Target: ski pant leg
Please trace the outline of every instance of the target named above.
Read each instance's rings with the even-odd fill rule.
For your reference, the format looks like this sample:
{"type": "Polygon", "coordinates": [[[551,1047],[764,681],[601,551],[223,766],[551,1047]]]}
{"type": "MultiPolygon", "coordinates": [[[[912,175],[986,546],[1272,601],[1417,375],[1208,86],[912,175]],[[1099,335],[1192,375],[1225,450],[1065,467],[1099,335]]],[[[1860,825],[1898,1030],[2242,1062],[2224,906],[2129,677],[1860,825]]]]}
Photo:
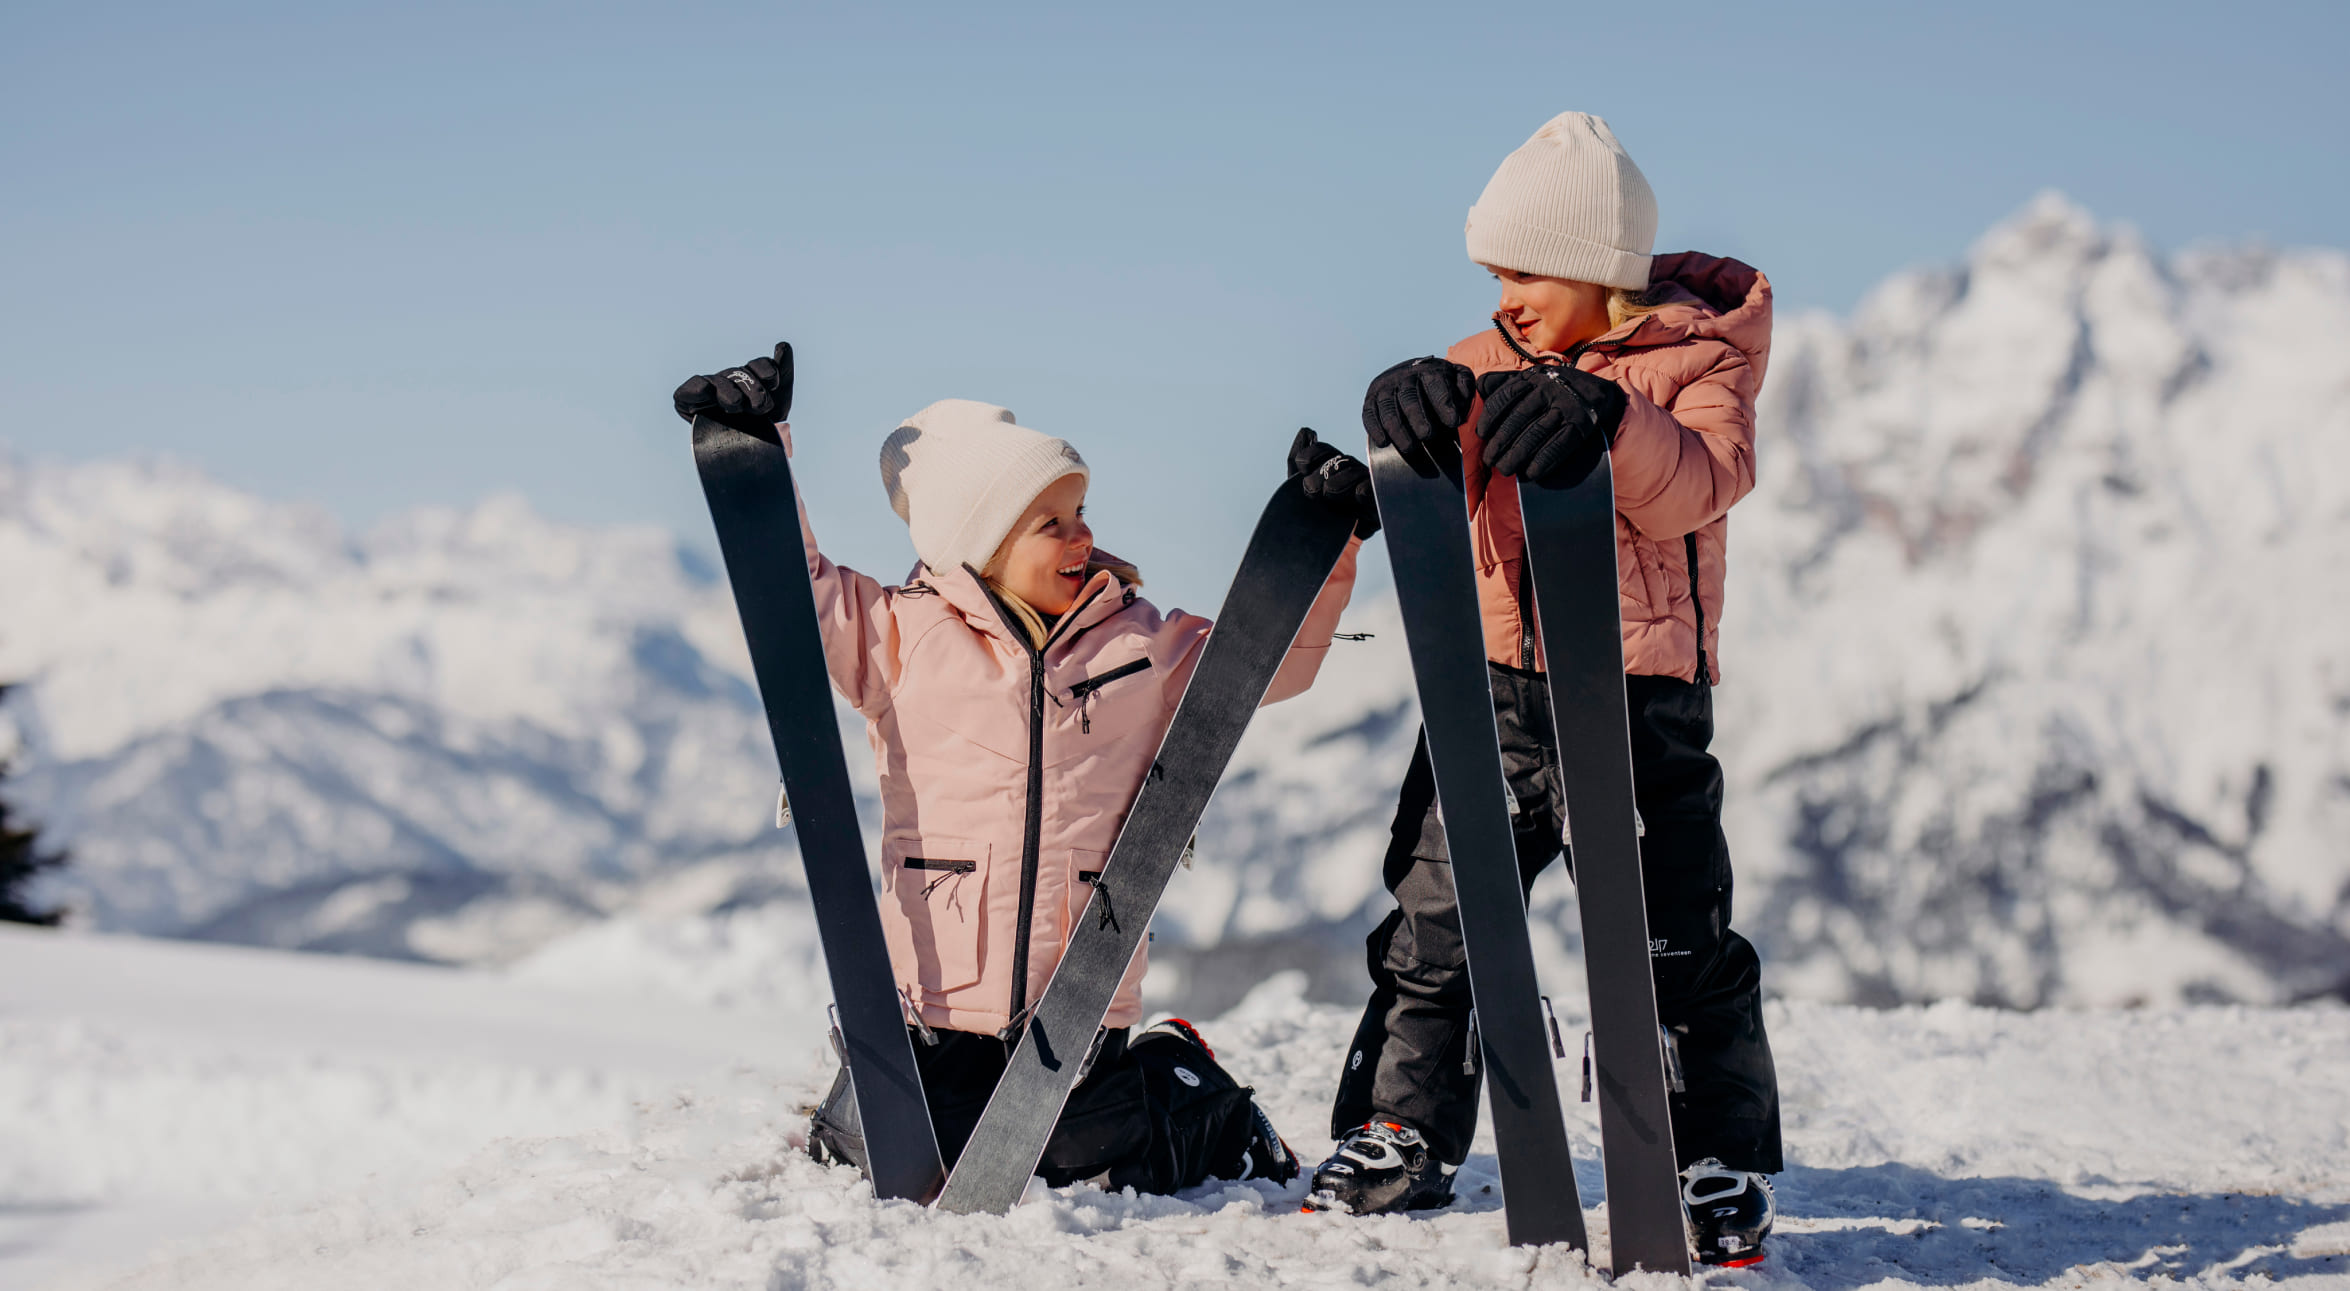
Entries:
{"type": "Polygon", "coordinates": [[[1640,850],[1660,1022],[1674,1033],[1686,1089],[1671,1099],[1678,1164],[1716,1156],[1728,1168],[1772,1172],[1782,1169],[1777,1085],[1762,1015],[1759,960],[1751,944],[1730,928],[1733,887],[1729,853],[1721,826],[1722,772],[1708,750],[1712,731],[1711,686],[1670,677],[1627,676],[1636,801],[1645,827],[1640,850]]]}
{"type": "MultiPolygon", "coordinates": [[[[1341,1075],[1331,1123],[1334,1138],[1372,1119],[1398,1120],[1420,1130],[1439,1159],[1455,1166],[1465,1159],[1474,1134],[1482,1077],[1467,1061],[1472,1000],[1455,890],[1424,734],[1405,777],[1382,874],[1398,905],[1367,939],[1367,965],[1374,987],[1341,1075]]],[[[1546,684],[1540,675],[1495,664],[1491,668],[1504,770],[1518,808],[1512,822],[1521,882],[1529,889],[1536,875],[1559,854],[1561,827],[1546,684]]]]}
{"type": "MultiPolygon", "coordinates": [[[[1775,1074],[1760,1008],[1759,960],[1750,944],[1729,927],[1733,886],[1727,846],[1721,829],[1722,777],[1709,748],[1712,727],[1710,686],[1666,677],[1627,676],[1636,801],[1645,825],[1641,851],[1651,941],[1664,943],[1651,960],[1661,1022],[1675,1032],[1686,1089],[1671,1100],[1681,1165],[1713,1155],[1732,1168],[1774,1172],[1782,1168],[1775,1074]]],[[[1383,874],[1399,905],[1366,941],[1373,990],[1347,1059],[1333,1111],[1334,1137],[1375,1117],[1411,1123],[1447,1163],[1464,1159],[1481,1089],[1476,1072],[1465,1069],[1470,993],[1433,777],[1423,740],[1406,775],[1383,874]]],[[[1493,682],[1505,767],[1520,812],[1514,820],[1521,878],[1527,886],[1556,853],[1563,819],[1544,680],[1495,664],[1493,682]]]]}

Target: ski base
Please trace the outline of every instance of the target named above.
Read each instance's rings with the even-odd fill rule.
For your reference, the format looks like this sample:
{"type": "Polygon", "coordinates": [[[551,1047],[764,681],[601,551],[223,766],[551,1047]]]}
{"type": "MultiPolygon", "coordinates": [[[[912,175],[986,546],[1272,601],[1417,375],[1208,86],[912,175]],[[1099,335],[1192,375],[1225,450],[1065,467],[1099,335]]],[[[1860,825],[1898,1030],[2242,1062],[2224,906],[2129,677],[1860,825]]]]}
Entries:
{"type": "Polygon", "coordinates": [[[938,1193],[945,1175],[887,952],[836,719],[788,456],[781,446],[699,417],[693,424],[694,455],[754,668],[798,841],[836,1007],[843,1052],[864,1133],[869,1172],[877,1197],[926,1201],[938,1193]]]}
{"type": "Polygon", "coordinates": [[[1477,1024],[1475,1030],[1495,1133],[1509,1241],[1522,1246],[1561,1242],[1589,1249],[1531,950],[1474,580],[1473,551],[1457,447],[1444,445],[1438,458],[1409,461],[1389,447],[1373,447],[1370,462],[1400,604],[1449,851],[1477,1024]]]}
{"type": "Polygon", "coordinates": [[[1611,464],[1605,453],[1584,481],[1564,490],[1521,484],[1519,495],[1561,769],[1586,960],[1613,1270],[1689,1273],[1691,1268],[1653,980],[1633,783],[1619,605],[1616,520],[1611,464]]]}

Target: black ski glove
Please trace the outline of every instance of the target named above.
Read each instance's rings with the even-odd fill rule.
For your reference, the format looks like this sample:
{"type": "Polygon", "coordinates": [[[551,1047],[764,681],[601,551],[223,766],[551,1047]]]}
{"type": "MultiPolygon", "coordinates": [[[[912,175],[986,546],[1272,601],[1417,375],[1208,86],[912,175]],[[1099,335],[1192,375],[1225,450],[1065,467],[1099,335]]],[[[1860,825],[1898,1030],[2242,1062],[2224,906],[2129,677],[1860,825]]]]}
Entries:
{"type": "Polygon", "coordinates": [[[774,426],[788,419],[793,394],[794,360],[790,343],[778,342],[772,359],[762,358],[710,375],[695,375],[679,386],[673,395],[673,406],[680,417],[690,421],[701,415],[770,443],[781,443],[774,426]]]}
{"type": "Polygon", "coordinates": [[[1402,362],[1377,375],[1367,389],[1363,409],[1363,423],[1373,446],[1391,446],[1405,454],[1420,446],[1437,442],[1457,442],[1457,430],[1469,415],[1475,390],[1475,375],[1466,367],[1432,356],[1402,362]]]}
{"type": "Polygon", "coordinates": [[[1301,427],[1288,452],[1289,474],[1303,477],[1303,490],[1307,498],[1355,521],[1355,536],[1367,539],[1377,532],[1381,525],[1369,469],[1364,463],[1319,440],[1313,430],[1301,427]]]}
{"type": "Polygon", "coordinates": [[[1497,474],[1520,477],[1546,487],[1566,488],[1582,482],[1613,442],[1628,404],[1627,395],[1611,380],[1570,367],[1550,366],[1487,374],[1477,381],[1485,400],[1480,426],[1484,463],[1497,474]]]}

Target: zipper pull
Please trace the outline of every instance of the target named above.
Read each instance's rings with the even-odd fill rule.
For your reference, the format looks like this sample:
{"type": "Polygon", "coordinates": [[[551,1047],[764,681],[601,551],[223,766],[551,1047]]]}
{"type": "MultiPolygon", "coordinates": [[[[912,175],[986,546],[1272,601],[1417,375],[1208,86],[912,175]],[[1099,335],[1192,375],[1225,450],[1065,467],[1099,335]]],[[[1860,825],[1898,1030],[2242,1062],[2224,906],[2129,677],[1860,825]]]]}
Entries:
{"type": "MultiPolygon", "coordinates": [[[[901,986],[899,996],[908,1020],[926,1046],[937,1046],[938,1038],[934,1030],[922,1019],[920,1011],[905,988],[901,986]]],[[[838,1036],[837,1026],[834,1035],[838,1036]]]]}

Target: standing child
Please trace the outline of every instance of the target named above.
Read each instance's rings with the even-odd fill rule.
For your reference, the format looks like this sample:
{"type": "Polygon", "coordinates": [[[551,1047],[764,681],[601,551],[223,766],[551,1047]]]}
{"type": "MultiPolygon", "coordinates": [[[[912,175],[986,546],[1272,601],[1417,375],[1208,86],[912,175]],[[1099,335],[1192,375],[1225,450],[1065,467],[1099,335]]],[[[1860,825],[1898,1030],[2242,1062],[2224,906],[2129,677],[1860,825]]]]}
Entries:
{"type": "MultiPolygon", "coordinates": [[[[1762,274],[1739,262],[1692,253],[1651,258],[1657,208],[1645,178],[1600,118],[1571,112],[1552,119],[1504,161],[1467,217],[1467,254],[1502,284],[1494,324],[1435,357],[1410,360],[1381,373],[1367,391],[1363,418],[1372,442],[1402,447],[1458,437],[1473,525],[1482,620],[1524,883],[1560,854],[1563,822],[1557,755],[1525,561],[1518,481],[1574,482],[1609,448],[1616,487],[1618,556],[1636,804],[1645,826],[1641,851],[1659,1016],[1676,1038],[1686,1089],[1672,1097],[1673,1129],[1700,1259],[1722,1265],[1757,1261],[1774,1215],[1766,1173],[1782,1169],[1775,1075],[1761,1015],[1758,956],[1730,926],[1732,878],[1722,824],[1722,774],[1709,746],[1729,508],[1753,486],[1754,403],[1770,348],[1771,290],[1762,274]],[[1534,365],[1560,368],[1564,381],[1534,376],[1534,365]]],[[[1424,740],[1406,775],[1383,876],[1398,906],[1368,939],[1374,990],[1343,1069],[1332,1121],[1339,1148],[1314,1174],[1310,1205],[1364,1214],[1444,1205],[1476,1124],[1478,1077],[1464,1066],[1471,1001],[1442,824],[1424,740]]]]}
{"type": "MultiPolygon", "coordinates": [[[[949,398],[909,416],[881,445],[881,481],[921,560],[904,585],[887,586],[821,556],[802,505],[802,533],[829,670],[836,688],[866,719],[883,798],[881,918],[941,1152],[952,1166],[1004,1070],[1027,1013],[1050,980],[1200,656],[1211,621],[1150,605],[1134,567],[1096,548],[1084,506],[1090,470],[1071,444],[1019,425],[1005,407],[949,398]]],[[[1108,1186],[1169,1193],[1212,1177],[1293,1179],[1299,1167],[1251,1096],[1219,1068],[1196,1030],[1176,1019],[1135,1034],[1148,949],[1136,954],[1038,1168],[1052,1186],[1103,1176],[1108,1186]]],[[[1357,521],[1357,528],[1270,687],[1266,703],[1301,693],[1314,679],[1351,590],[1360,541],[1377,527],[1365,467],[1301,430],[1288,457],[1310,495],[1357,521]]],[[[790,449],[791,350],[778,345],[775,357],[684,383],[674,399],[681,416],[707,416],[790,449]]],[[[811,1124],[810,1150],[820,1158],[862,1164],[862,1141],[844,1073],[811,1124]]]]}

